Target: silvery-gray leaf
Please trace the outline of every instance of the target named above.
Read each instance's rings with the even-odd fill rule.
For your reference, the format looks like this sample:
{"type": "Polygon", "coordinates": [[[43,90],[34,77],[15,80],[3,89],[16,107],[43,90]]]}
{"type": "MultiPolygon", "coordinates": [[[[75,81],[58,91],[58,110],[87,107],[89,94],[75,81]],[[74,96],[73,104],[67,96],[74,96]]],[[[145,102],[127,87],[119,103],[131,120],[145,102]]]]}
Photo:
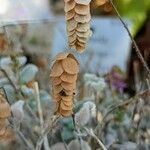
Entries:
{"type": "Polygon", "coordinates": [[[17,124],[21,123],[24,117],[24,113],[23,108],[25,102],[22,100],[20,100],[16,102],[12,105],[11,104],[11,108],[13,115],[14,122],[17,124]]]}
{"type": "Polygon", "coordinates": [[[26,87],[28,86],[22,85],[21,88],[22,93],[27,96],[31,96],[34,95],[34,90],[30,88],[26,87]]]}
{"type": "MultiPolygon", "coordinates": [[[[79,140],[75,139],[77,140],[72,140],[69,144],[68,146],[69,150],[80,150],[80,144],[79,140]]],[[[82,140],[81,141],[82,150],[91,150],[91,148],[87,142],[82,140]]]]}
{"type": "Polygon", "coordinates": [[[11,104],[16,101],[16,94],[14,88],[10,85],[4,85],[4,88],[6,92],[8,100],[10,103],[11,104]]]}
{"type": "Polygon", "coordinates": [[[41,101],[48,101],[48,102],[52,100],[50,96],[47,91],[41,90],[40,91],[40,97],[41,101]]]}
{"type": "Polygon", "coordinates": [[[18,62],[19,66],[22,66],[26,64],[27,60],[28,59],[24,56],[19,56],[21,57],[17,57],[18,62]]]}
{"type": "Polygon", "coordinates": [[[7,78],[1,78],[0,81],[0,87],[5,86],[3,85],[9,84],[9,82],[7,78]]]}
{"type": "Polygon", "coordinates": [[[9,57],[4,57],[0,59],[0,65],[1,67],[6,66],[12,64],[11,58],[9,57]]]}
{"type": "Polygon", "coordinates": [[[137,150],[137,146],[136,143],[130,142],[126,142],[122,144],[115,144],[112,146],[112,150],[137,150]]]}
{"type": "MultiPolygon", "coordinates": [[[[1,67],[6,66],[12,65],[13,63],[13,62],[10,57],[4,57],[0,59],[0,65],[1,67]]],[[[26,61],[27,63],[27,58],[24,56],[18,56],[20,57],[16,57],[17,61],[18,61],[18,65],[21,66],[25,65],[26,61]]]]}
{"type": "Polygon", "coordinates": [[[57,143],[51,146],[53,147],[49,148],[52,150],[66,150],[65,145],[64,147],[64,143],[57,143]]]}
{"type": "Polygon", "coordinates": [[[32,80],[35,76],[38,71],[38,69],[35,65],[31,64],[29,64],[25,66],[20,72],[20,80],[22,83],[26,83],[32,80]]]}

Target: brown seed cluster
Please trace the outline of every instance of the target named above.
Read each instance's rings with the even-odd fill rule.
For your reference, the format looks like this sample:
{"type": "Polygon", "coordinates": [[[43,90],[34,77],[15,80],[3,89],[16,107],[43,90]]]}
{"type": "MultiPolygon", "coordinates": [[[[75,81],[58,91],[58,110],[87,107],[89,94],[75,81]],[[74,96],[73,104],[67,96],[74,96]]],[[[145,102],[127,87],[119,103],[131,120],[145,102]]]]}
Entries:
{"type": "Polygon", "coordinates": [[[79,64],[73,54],[69,53],[58,53],[60,54],[56,55],[55,60],[52,66],[50,75],[52,83],[52,87],[53,97],[56,102],[56,112],[61,115],[65,117],[71,115],[73,106],[73,98],[75,91],[76,85],[77,75],[79,71],[79,64]]]}
{"type": "Polygon", "coordinates": [[[7,130],[6,126],[6,119],[10,116],[11,112],[10,106],[9,105],[3,95],[0,93],[0,141],[2,139],[6,136],[8,128],[7,130]]]}
{"type": "Polygon", "coordinates": [[[113,9],[112,8],[111,4],[109,0],[96,0],[95,3],[97,6],[101,6],[102,7],[104,11],[109,12],[113,9]]]}
{"type": "Polygon", "coordinates": [[[85,49],[87,41],[91,35],[90,24],[91,17],[90,10],[90,1],[92,0],[64,0],[65,4],[65,9],[64,7],[65,13],[65,15],[67,27],[68,43],[70,48],[75,48],[78,52],[82,52],[85,49]]]}

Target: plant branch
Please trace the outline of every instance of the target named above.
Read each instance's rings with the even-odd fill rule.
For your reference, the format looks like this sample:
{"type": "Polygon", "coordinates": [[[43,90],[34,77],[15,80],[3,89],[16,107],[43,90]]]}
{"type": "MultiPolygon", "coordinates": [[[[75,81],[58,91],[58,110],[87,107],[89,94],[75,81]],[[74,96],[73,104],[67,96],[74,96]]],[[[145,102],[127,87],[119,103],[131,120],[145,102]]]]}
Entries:
{"type": "Polygon", "coordinates": [[[56,124],[59,118],[59,116],[55,116],[55,118],[52,118],[52,119],[49,125],[47,125],[49,126],[45,128],[43,133],[39,138],[37,142],[37,144],[35,150],[40,150],[41,147],[44,140],[45,136],[47,136],[47,134],[53,130],[53,128],[56,124]]]}
{"type": "Polygon", "coordinates": [[[107,116],[111,113],[117,109],[132,103],[132,102],[137,101],[139,97],[142,97],[149,92],[149,89],[146,89],[146,90],[142,92],[137,94],[133,97],[129,98],[131,99],[125,100],[117,105],[111,108],[106,114],[103,118],[102,122],[104,122],[107,116]]]}
{"type": "Polygon", "coordinates": [[[131,40],[132,41],[135,48],[135,50],[138,56],[146,71],[149,78],[150,80],[150,71],[148,66],[144,59],[144,58],[141,53],[139,48],[134,39],[132,36],[132,35],[129,30],[126,24],[121,17],[121,16],[118,11],[112,0],[109,0],[109,1],[116,13],[119,19],[123,25],[127,32],[131,40]]]}
{"type": "Polygon", "coordinates": [[[0,67],[0,71],[3,73],[10,83],[14,89],[17,94],[18,92],[17,87],[15,85],[5,70],[6,69],[4,69],[0,67]]]}
{"type": "MultiPolygon", "coordinates": [[[[40,120],[41,134],[42,136],[44,132],[44,130],[43,123],[44,125],[43,113],[40,100],[39,89],[38,82],[34,82],[35,96],[35,97],[37,101],[38,112],[40,120]]],[[[50,149],[49,145],[48,140],[46,135],[44,138],[44,146],[45,150],[50,150],[50,149]]]]}
{"type": "Polygon", "coordinates": [[[88,134],[94,138],[103,150],[107,150],[107,149],[103,143],[101,141],[94,133],[92,129],[87,129],[89,128],[84,127],[84,129],[87,133],[88,134]]]}

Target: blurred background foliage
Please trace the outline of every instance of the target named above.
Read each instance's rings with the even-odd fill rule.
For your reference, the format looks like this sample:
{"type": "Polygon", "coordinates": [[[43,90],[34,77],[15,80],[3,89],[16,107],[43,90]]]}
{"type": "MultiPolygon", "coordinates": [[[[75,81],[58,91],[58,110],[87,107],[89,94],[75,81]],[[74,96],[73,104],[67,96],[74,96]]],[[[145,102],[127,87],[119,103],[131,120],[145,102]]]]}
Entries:
{"type": "Polygon", "coordinates": [[[135,35],[143,24],[146,19],[148,14],[150,10],[150,0],[116,0],[114,1],[120,14],[121,14],[121,16],[129,18],[133,23],[132,34],[135,35]]]}

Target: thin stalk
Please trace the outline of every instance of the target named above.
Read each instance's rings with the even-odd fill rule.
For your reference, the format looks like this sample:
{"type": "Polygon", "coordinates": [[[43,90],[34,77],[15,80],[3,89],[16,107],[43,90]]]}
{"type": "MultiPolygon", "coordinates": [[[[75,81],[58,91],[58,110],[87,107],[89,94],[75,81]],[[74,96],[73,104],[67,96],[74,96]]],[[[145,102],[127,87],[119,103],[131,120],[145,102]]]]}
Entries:
{"type": "Polygon", "coordinates": [[[134,39],[132,36],[132,35],[128,28],[126,24],[121,17],[121,16],[117,9],[112,0],[109,0],[109,1],[116,13],[119,19],[123,25],[127,32],[135,48],[135,50],[137,54],[137,56],[138,56],[146,71],[149,78],[150,80],[150,71],[148,66],[144,59],[144,58],[141,53],[139,48],[134,39]]]}

